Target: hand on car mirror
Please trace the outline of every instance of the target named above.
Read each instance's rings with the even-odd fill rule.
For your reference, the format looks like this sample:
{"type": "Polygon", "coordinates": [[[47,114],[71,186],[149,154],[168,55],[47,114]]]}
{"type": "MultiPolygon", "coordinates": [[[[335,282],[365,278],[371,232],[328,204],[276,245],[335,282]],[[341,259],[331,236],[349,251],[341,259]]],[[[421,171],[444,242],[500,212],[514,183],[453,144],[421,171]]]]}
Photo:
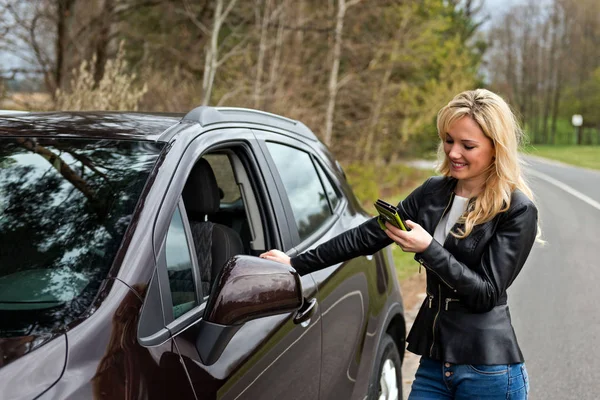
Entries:
{"type": "Polygon", "coordinates": [[[283,263],[289,265],[291,265],[290,259],[291,258],[284,253],[284,252],[274,249],[273,249],[261,254],[260,253],[260,258],[263,258],[283,263]]]}

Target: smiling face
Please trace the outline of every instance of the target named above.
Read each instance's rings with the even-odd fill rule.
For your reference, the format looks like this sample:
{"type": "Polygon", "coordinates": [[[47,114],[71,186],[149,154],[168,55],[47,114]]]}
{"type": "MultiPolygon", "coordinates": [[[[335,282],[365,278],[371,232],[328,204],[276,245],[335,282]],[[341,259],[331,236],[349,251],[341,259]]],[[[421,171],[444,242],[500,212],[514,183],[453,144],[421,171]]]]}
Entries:
{"type": "Polygon", "coordinates": [[[492,140],[485,135],[479,125],[470,116],[465,116],[455,121],[448,127],[443,146],[444,151],[449,162],[449,167],[451,176],[459,180],[460,186],[470,192],[477,191],[482,188],[487,177],[488,168],[492,164],[495,152],[492,140]]]}

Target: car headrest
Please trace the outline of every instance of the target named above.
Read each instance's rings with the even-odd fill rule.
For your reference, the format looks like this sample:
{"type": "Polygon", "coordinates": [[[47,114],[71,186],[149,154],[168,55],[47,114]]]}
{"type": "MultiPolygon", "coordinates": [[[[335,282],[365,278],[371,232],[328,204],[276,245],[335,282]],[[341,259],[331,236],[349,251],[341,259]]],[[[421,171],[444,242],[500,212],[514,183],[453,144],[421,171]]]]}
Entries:
{"type": "Polygon", "coordinates": [[[188,178],[182,194],[186,209],[196,214],[210,214],[215,213],[219,210],[220,198],[220,191],[213,171],[209,163],[204,159],[200,159],[193,167],[188,178]]]}

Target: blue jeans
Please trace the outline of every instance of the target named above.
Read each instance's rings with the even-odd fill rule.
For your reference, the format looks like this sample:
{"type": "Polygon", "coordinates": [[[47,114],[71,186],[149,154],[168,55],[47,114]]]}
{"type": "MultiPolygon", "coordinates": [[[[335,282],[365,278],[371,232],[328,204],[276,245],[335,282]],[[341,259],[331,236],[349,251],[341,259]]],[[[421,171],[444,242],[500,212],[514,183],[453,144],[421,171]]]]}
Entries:
{"type": "Polygon", "coordinates": [[[526,400],[529,392],[529,380],[524,363],[505,365],[474,365],[445,363],[422,357],[411,390],[409,400],[458,399],[515,400],[526,400]]]}

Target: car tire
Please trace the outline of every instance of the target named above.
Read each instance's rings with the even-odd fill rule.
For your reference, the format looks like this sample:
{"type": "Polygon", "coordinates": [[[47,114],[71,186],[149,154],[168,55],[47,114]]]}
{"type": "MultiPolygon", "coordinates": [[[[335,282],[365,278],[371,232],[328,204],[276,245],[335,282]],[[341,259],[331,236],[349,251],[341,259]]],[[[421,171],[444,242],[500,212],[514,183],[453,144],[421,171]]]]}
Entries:
{"type": "Polygon", "coordinates": [[[368,400],[402,400],[402,376],[401,367],[402,365],[398,349],[395,342],[389,334],[384,333],[380,341],[378,348],[375,365],[369,386],[368,400]]]}

